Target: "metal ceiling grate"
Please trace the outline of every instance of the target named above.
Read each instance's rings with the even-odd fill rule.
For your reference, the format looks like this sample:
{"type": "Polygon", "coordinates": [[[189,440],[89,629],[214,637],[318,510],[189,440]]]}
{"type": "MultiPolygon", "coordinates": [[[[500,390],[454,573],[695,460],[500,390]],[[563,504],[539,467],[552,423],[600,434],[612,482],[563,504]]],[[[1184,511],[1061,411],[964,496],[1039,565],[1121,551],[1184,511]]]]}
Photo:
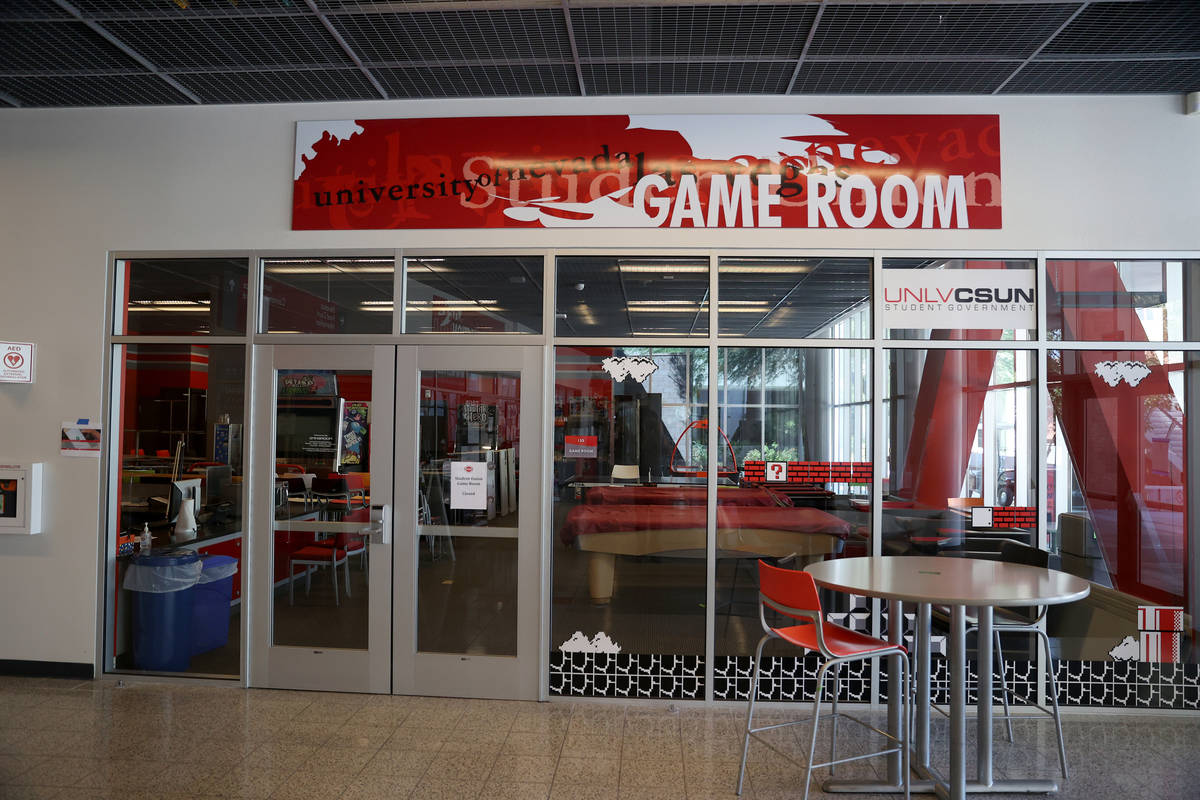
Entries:
{"type": "Polygon", "coordinates": [[[131,74],[127,75],[88,76],[64,78],[30,77],[0,78],[0,90],[29,107],[109,106],[191,104],[190,100],[156,76],[131,74]]]}
{"type": "Polygon", "coordinates": [[[121,70],[145,71],[143,67],[86,26],[76,22],[0,22],[0,71],[11,73],[32,73],[44,71],[47,67],[47,54],[53,54],[53,69],[58,72],[79,71],[95,72],[121,70]]]}
{"type": "Polygon", "coordinates": [[[439,60],[474,62],[487,59],[514,62],[571,60],[570,46],[561,12],[556,10],[528,9],[511,11],[439,12],[329,16],[331,22],[363,60],[369,63],[424,62],[439,60]]]}
{"type": "Polygon", "coordinates": [[[933,5],[835,5],[827,6],[809,52],[813,55],[850,57],[875,55],[946,56],[954,55],[976,57],[1000,56],[1024,58],[1033,52],[1078,8],[1078,4],[947,4],[933,5]]]}
{"type": "Polygon", "coordinates": [[[1079,61],[1052,63],[1034,63],[1024,69],[1002,90],[1002,94],[1149,93],[1195,91],[1200,84],[1200,58],[1180,61],[1079,61]]]}
{"type": "Polygon", "coordinates": [[[1090,5],[1058,36],[1047,47],[1041,55],[1063,54],[1148,53],[1176,52],[1195,53],[1200,50],[1200,3],[1196,0],[1160,0],[1148,3],[1110,2],[1090,5]]]}
{"type": "Polygon", "coordinates": [[[757,5],[749,4],[733,6],[668,7],[641,8],[633,7],[579,8],[570,12],[581,58],[600,62],[696,56],[731,60],[757,58],[796,59],[800,54],[816,13],[815,7],[802,5],[757,5]]]}
{"type": "Polygon", "coordinates": [[[44,0],[6,0],[0,4],[0,20],[43,21],[53,21],[71,19],[71,15],[57,6],[44,0]]]}
{"type": "Polygon", "coordinates": [[[1016,64],[1006,63],[935,61],[921,62],[804,63],[798,75],[792,94],[899,94],[908,93],[931,94],[986,94],[992,92],[1015,68],[1016,64]]]}
{"type": "Polygon", "coordinates": [[[373,68],[372,71],[393,98],[484,97],[549,96],[573,95],[578,92],[574,68],[566,65],[529,66],[521,65],[475,65],[446,67],[434,66],[407,68],[373,68]]]}
{"type": "Polygon", "coordinates": [[[352,68],[278,71],[195,73],[176,74],[172,76],[188,89],[208,103],[268,103],[379,99],[379,94],[360,71],[352,68]]]}
{"type": "Polygon", "coordinates": [[[82,21],[52,0],[0,0],[0,101],[44,105],[128,105],[188,102],[168,81],[178,80],[204,102],[272,102],[377,98],[380,92],[364,88],[377,78],[393,97],[491,97],[653,94],[783,94],[790,87],[795,94],[987,94],[1001,86],[1004,93],[1146,93],[1200,91],[1194,65],[1200,58],[1200,0],[1157,0],[1089,3],[1046,0],[950,0],[714,2],[591,0],[314,0],[315,13],[307,0],[65,0],[82,21]]]}
{"type": "Polygon", "coordinates": [[[352,63],[337,43],[314,17],[289,17],[285,18],[216,18],[206,19],[121,21],[107,22],[104,27],[123,42],[131,44],[140,54],[163,70],[198,69],[226,69],[247,66],[281,66],[315,65],[348,66],[352,63]]]}
{"type": "Polygon", "coordinates": [[[589,94],[594,95],[644,94],[779,94],[785,91],[795,66],[788,62],[738,62],[734,63],[654,63],[632,64],[585,64],[582,69],[589,94]]]}
{"type": "Polygon", "coordinates": [[[101,19],[181,19],[186,18],[243,16],[257,14],[291,15],[297,13],[297,9],[303,9],[303,13],[309,13],[304,0],[67,0],[86,17],[101,19]]]}

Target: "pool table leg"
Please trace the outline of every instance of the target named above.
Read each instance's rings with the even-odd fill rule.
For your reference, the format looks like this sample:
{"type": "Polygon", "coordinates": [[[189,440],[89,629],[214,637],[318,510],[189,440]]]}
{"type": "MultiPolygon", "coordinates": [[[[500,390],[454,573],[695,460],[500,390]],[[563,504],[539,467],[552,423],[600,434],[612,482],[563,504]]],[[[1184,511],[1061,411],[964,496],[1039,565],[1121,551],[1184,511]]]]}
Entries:
{"type": "Polygon", "coordinates": [[[607,605],[611,600],[613,593],[615,562],[615,555],[611,553],[591,552],[589,560],[588,571],[589,589],[591,600],[594,604],[607,605]]]}

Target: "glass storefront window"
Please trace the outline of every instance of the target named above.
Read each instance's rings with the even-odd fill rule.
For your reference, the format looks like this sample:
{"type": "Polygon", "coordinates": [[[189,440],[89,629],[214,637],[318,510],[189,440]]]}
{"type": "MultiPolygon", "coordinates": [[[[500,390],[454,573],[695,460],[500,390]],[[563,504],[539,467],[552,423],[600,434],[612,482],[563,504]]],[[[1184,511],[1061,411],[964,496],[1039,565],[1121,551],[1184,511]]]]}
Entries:
{"type": "MultiPolygon", "coordinates": [[[[720,348],[718,418],[736,456],[738,487],[718,490],[717,610],[716,651],[717,656],[751,656],[761,632],[758,615],[755,563],[760,558],[796,568],[827,558],[870,554],[871,422],[871,351],[863,349],[798,348],[720,348]]],[[[845,597],[834,599],[829,611],[842,611],[845,597]]]]}
{"type": "Polygon", "coordinates": [[[326,334],[390,334],[393,329],[393,291],[395,264],[392,257],[351,257],[347,258],[275,258],[263,260],[263,296],[261,306],[260,331],[266,333],[326,334]]]}
{"type": "Polygon", "coordinates": [[[516,657],[519,613],[517,582],[519,526],[520,374],[514,372],[442,371],[421,371],[418,500],[416,519],[418,543],[417,647],[418,651],[516,657]],[[481,489],[476,503],[454,498],[452,485],[468,479],[471,474],[479,477],[481,489]]]}
{"type": "Polygon", "coordinates": [[[705,258],[563,256],[557,259],[556,334],[563,337],[686,336],[707,335],[709,328],[709,260],[705,258]]]}
{"type": "Polygon", "coordinates": [[[245,258],[164,258],[160,259],[120,259],[116,261],[117,289],[114,335],[240,335],[246,332],[248,264],[245,258]]]}
{"type": "Polygon", "coordinates": [[[938,555],[995,556],[1006,539],[1036,548],[1036,469],[1033,353],[1020,350],[895,349],[887,351],[887,381],[884,397],[884,413],[888,428],[884,467],[883,548],[884,555],[938,555]]]}
{"type": "Polygon", "coordinates": [[[690,657],[693,675],[705,648],[707,448],[707,419],[707,349],[699,348],[557,347],[556,351],[554,463],[552,647],[576,648],[582,638],[605,653],[619,645],[621,655],[674,654],[690,657]]]}
{"type": "Polygon", "coordinates": [[[121,389],[117,402],[119,473],[115,481],[117,503],[112,516],[118,534],[110,590],[113,600],[108,621],[109,667],[119,670],[237,676],[240,672],[241,559],[243,539],[243,461],[245,382],[245,348],[241,345],[184,344],[122,345],[114,347],[114,362],[121,389]],[[157,567],[134,564],[144,530],[149,530],[154,552],[175,546],[202,556],[205,580],[192,591],[195,611],[186,627],[151,628],[158,597],[143,579],[157,567]]]}
{"type": "Polygon", "coordinates": [[[543,261],[542,256],[457,256],[405,258],[406,291],[404,333],[444,333],[467,332],[492,333],[542,333],[543,261]]]}
{"type": "Polygon", "coordinates": [[[1200,325],[1195,305],[1197,273],[1200,261],[1164,260],[1047,260],[1047,339],[1067,341],[1184,341],[1186,324],[1200,325]]]}
{"type": "Polygon", "coordinates": [[[872,260],[867,258],[722,258],[719,263],[720,299],[720,335],[771,338],[871,338],[870,304],[872,260]],[[852,318],[856,324],[838,324],[852,318]]]}
{"type": "Polygon", "coordinates": [[[1032,259],[1004,259],[884,258],[884,286],[879,287],[878,310],[886,327],[885,337],[891,339],[977,340],[1033,340],[1036,336],[1036,261],[1032,259]],[[984,327],[990,319],[1000,315],[1024,324],[984,327]],[[947,321],[965,320],[970,324],[945,328],[947,321]],[[921,325],[893,325],[899,319],[907,323],[911,319],[921,325]]]}
{"type": "Polygon", "coordinates": [[[292,521],[350,521],[363,517],[369,504],[371,448],[381,444],[372,437],[372,376],[370,371],[340,370],[281,370],[276,373],[275,400],[275,491],[272,578],[277,591],[273,593],[270,633],[273,645],[367,650],[371,611],[366,580],[372,545],[368,536],[341,531],[293,529],[292,521]]]}
{"type": "Polygon", "coordinates": [[[1052,428],[1047,438],[1050,465],[1046,522],[1060,569],[1093,581],[1092,595],[1084,602],[1051,612],[1049,631],[1059,649],[1058,658],[1075,661],[1197,662],[1191,631],[1197,610],[1188,577],[1187,395],[1198,374],[1200,354],[1179,351],[1105,350],[1050,350],[1046,364],[1052,428]],[[1180,608],[1180,618],[1167,626],[1145,620],[1141,607],[1180,608]]]}

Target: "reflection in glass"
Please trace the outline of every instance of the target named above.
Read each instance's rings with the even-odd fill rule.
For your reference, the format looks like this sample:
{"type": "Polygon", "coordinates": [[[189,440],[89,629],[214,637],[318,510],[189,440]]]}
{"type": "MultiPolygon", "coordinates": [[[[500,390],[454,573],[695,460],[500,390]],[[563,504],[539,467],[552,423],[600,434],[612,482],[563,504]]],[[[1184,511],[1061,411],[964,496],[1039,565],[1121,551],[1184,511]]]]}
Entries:
{"type": "Polygon", "coordinates": [[[616,337],[636,335],[678,336],[708,334],[708,316],[709,263],[707,258],[562,256],[557,259],[556,333],[560,336],[593,336],[616,337]]]}
{"type": "Polygon", "coordinates": [[[541,256],[456,256],[405,258],[406,292],[405,333],[443,333],[466,332],[495,333],[540,333],[542,329],[542,284],[543,260],[541,256]]]}
{"type": "Polygon", "coordinates": [[[276,420],[273,565],[272,642],[277,645],[358,649],[368,649],[369,606],[367,581],[370,541],[361,533],[338,530],[297,530],[293,522],[370,522],[371,371],[281,370],[276,373],[276,420]]]}
{"type": "Polygon", "coordinates": [[[466,371],[422,371],[420,381],[420,413],[418,499],[416,526],[418,553],[418,651],[516,656],[517,612],[518,508],[520,373],[466,371]]]}
{"type": "Polygon", "coordinates": [[[119,670],[163,671],[152,666],[158,659],[139,652],[138,621],[133,609],[137,599],[124,583],[144,529],[149,528],[154,550],[184,546],[210,557],[205,568],[210,580],[192,589],[192,603],[200,609],[189,631],[177,631],[187,653],[177,651],[190,674],[237,675],[241,672],[240,635],[241,558],[243,542],[243,413],[245,398],[245,348],[241,345],[164,344],[154,345],[127,344],[114,347],[115,385],[119,385],[117,444],[120,466],[115,513],[117,548],[110,587],[117,600],[108,623],[111,663],[119,670]]]}
{"type": "MultiPolygon", "coordinates": [[[[1047,353],[1047,376],[1053,427],[1047,438],[1050,467],[1046,519],[1062,570],[1084,577],[1098,585],[1080,608],[1053,612],[1050,631],[1066,659],[1112,660],[1111,649],[1127,635],[1139,642],[1138,606],[1181,606],[1187,614],[1195,614],[1193,589],[1187,581],[1188,548],[1187,535],[1188,498],[1186,393],[1199,365],[1196,354],[1177,351],[1082,351],[1052,350],[1047,353]]],[[[1187,625],[1165,632],[1172,657],[1142,653],[1142,660],[1196,661],[1196,654],[1187,625]]]]}
{"type": "Polygon", "coordinates": [[[393,305],[394,259],[388,257],[352,258],[295,258],[263,260],[263,296],[261,310],[261,331],[272,333],[344,334],[392,333],[393,305]]]}
{"type": "Polygon", "coordinates": [[[825,558],[869,554],[871,463],[870,441],[871,355],[869,350],[816,348],[720,348],[719,415],[727,430],[740,467],[740,487],[718,493],[718,540],[724,542],[717,554],[716,654],[751,655],[761,633],[758,617],[756,559],[796,568],[825,558]]]}
{"type": "Polygon", "coordinates": [[[871,337],[870,318],[871,258],[722,258],[719,265],[720,295],[720,334],[724,336],[744,336],[766,338],[867,338],[871,337]],[[839,327],[838,322],[851,317],[859,319],[860,325],[839,327]]]}
{"type": "MultiPolygon", "coordinates": [[[[886,258],[882,261],[884,270],[918,270],[941,271],[976,270],[1015,270],[1028,271],[1028,287],[1021,290],[1030,292],[1031,298],[1036,292],[1036,261],[1032,259],[1005,259],[886,258]]],[[[1036,335],[1034,303],[1026,304],[1030,324],[1028,328],[1016,329],[978,328],[887,328],[885,336],[892,339],[1009,340],[1032,340],[1036,335]]],[[[1007,303],[1020,298],[1010,287],[997,287],[1003,293],[1006,303],[983,303],[972,300],[967,308],[981,323],[987,320],[990,313],[999,313],[1007,309],[1007,303]]],[[[945,310],[939,303],[924,304],[897,291],[895,298],[897,306],[915,306],[918,313],[940,313],[945,310]]],[[[955,286],[964,291],[973,287],[971,276],[964,276],[961,283],[956,281],[955,286]]],[[[946,304],[950,311],[964,304],[957,298],[946,304]]],[[[886,285],[883,292],[885,304],[890,299],[886,285]]],[[[912,289],[920,294],[922,287],[915,283],[912,289]]],[[[992,288],[992,283],[987,283],[984,288],[992,288]]]]}
{"type": "Polygon", "coordinates": [[[995,555],[1005,539],[1036,548],[1036,467],[1032,352],[1017,350],[912,350],[887,351],[888,382],[884,402],[888,426],[883,519],[884,555],[995,555]]]}
{"type": "Polygon", "coordinates": [[[165,258],[161,259],[124,259],[116,261],[118,293],[114,329],[114,334],[135,335],[241,335],[246,331],[248,265],[245,259],[227,258],[165,258]]]}
{"type": "Polygon", "coordinates": [[[591,640],[602,634],[627,653],[702,655],[704,649],[707,468],[707,430],[695,426],[707,418],[707,391],[707,350],[703,348],[650,348],[560,347],[556,349],[554,464],[552,647],[556,648],[579,633],[591,640]]]}
{"type": "Polygon", "coordinates": [[[1180,341],[1197,336],[1185,336],[1185,323],[1192,326],[1200,325],[1200,320],[1189,320],[1188,298],[1196,296],[1195,277],[1200,261],[1130,260],[1047,260],[1048,293],[1047,314],[1048,338],[1066,341],[1180,341]]]}

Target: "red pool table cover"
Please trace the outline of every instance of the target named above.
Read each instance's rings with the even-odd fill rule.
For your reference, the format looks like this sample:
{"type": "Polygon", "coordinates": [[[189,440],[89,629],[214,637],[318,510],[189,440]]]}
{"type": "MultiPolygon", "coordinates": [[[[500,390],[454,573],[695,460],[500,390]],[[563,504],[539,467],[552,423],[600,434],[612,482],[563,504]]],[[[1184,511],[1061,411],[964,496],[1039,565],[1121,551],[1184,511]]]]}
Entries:
{"type": "MultiPolygon", "coordinates": [[[[570,510],[559,535],[564,544],[571,545],[579,535],[645,530],[703,529],[706,525],[706,507],[701,505],[681,506],[647,505],[602,505],[582,504],[570,510]]],[[[717,529],[766,529],[805,534],[826,534],[845,539],[854,531],[854,525],[819,509],[804,507],[771,507],[724,505],[717,508],[717,529]]]]}
{"type": "MultiPolygon", "coordinates": [[[[597,486],[588,488],[584,495],[584,502],[590,505],[601,504],[625,505],[630,504],[653,505],[705,505],[707,501],[707,489],[703,487],[685,486],[597,486]]],[[[791,501],[784,496],[765,488],[720,487],[718,491],[718,505],[729,505],[771,507],[782,506],[791,506],[791,501]]]]}

